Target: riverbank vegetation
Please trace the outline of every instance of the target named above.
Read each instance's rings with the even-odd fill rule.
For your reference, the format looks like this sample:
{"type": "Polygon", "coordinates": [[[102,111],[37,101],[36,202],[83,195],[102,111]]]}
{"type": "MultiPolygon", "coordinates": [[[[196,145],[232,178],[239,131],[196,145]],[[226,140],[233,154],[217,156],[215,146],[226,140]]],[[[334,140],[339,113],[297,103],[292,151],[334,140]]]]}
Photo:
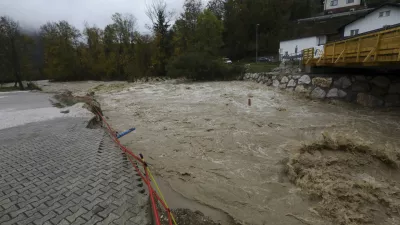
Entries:
{"type": "Polygon", "coordinates": [[[206,4],[200,0],[185,0],[182,10],[171,9],[164,0],[153,0],[147,7],[146,13],[151,22],[146,32],[139,32],[137,24],[144,21],[137,21],[135,15],[116,13],[112,15],[112,22],[104,27],[88,24],[81,31],[67,21],[51,21],[34,30],[26,30],[16,21],[6,15],[0,17],[0,82],[16,82],[23,88],[22,80],[50,79],[56,81],[91,80],[123,80],[134,81],[143,77],[158,76],[184,76],[199,80],[219,80],[232,79],[243,72],[242,64],[236,62],[255,55],[257,35],[259,40],[258,44],[259,56],[278,56],[280,37],[289,21],[314,15],[322,10],[322,0],[254,0],[250,1],[232,0],[211,0],[206,4]],[[236,66],[225,64],[224,58],[230,58],[236,66]]]}

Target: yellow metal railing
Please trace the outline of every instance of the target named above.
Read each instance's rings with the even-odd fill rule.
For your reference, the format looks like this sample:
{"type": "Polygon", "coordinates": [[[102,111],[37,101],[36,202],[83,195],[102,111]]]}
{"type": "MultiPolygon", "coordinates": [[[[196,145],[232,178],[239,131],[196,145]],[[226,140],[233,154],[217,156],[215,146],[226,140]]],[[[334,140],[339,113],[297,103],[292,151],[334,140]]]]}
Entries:
{"type": "Polygon", "coordinates": [[[309,64],[314,58],[314,48],[310,48],[302,50],[302,51],[303,59],[302,57],[303,64],[309,64]]]}
{"type": "Polygon", "coordinates": [[[342,40],[336,42],[328,43],[324,46],[323,54],[319,57],[310,57],[309,53],[310,49],[303,50],[303,64],[309,65],[324,66],[329,65],[334,66],[338,66],[359,64],[368,66],[369,65],[377,65],[387,63],[400,63],[400,27],[372,33],[371,33],[353,38],[342,40]]]}

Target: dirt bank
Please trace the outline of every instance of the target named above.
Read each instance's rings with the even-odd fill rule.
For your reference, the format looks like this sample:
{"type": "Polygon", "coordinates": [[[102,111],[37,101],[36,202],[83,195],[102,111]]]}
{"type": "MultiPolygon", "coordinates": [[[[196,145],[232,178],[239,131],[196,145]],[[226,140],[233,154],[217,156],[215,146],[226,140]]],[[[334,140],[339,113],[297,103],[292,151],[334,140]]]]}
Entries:
{"type": "MultiPolygon", "coordinates": [[[[176,84],[172,81],[157,83],[128,84],[117,88],[108,88],[108,84],[96,88],[96,95],[101,103],[104,113],[116,129],[123,130],[133,127],[137,127],[137,132],[122,138],[122,142],[138,153],[143,153],[154,169],[156,174],[168,182],[171,188],[187,198],[227,213],[243,224],[269,225],[336,224],[337,217],[323,214],[320,209],[322,198],[311,198],[308,191],[313,189],[296,184],[297,177],[291,177],[295,184],[290,181],[285,173],[285,169],[289,160],[303,148],[305,143],[313,143],[320,138],[322,132],[345,134],[365,140],[365,144],[380,147],[389,145],[396,149],[399,145],[399,137],[400,123],[399,112],[391,111],[374,111],[347,105],[337,105],[320,102],[314,102],[291,95],[278,93],[274,89],[250,82],[221,82],[186,84],[176,84]],[[247,106],[249,97],[252,101],[252,107],[247,106]]],[[[376,217],[379,224],[390,224],[390,218],[376,217]]],[[[87,90],[95,88],[93,84],[87,90]]]]}

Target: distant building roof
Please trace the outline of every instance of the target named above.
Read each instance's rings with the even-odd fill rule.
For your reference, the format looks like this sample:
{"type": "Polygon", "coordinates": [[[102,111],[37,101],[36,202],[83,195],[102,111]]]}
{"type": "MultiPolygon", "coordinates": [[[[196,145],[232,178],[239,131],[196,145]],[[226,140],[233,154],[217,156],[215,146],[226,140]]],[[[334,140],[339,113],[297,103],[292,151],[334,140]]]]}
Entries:
{"type": "Polygon", "coordinates": [[[372,8],[368,8],[366,9],[359,9],[361,10],[342,12],[333,14],[323,15],[318,16],[314,17],[299,19],[296,21],[299,22],[310,21],[325,20],[337,17],[340,17],[354,15],[364,15],[368,13],[370,11],[375,10],[372,8]]]}

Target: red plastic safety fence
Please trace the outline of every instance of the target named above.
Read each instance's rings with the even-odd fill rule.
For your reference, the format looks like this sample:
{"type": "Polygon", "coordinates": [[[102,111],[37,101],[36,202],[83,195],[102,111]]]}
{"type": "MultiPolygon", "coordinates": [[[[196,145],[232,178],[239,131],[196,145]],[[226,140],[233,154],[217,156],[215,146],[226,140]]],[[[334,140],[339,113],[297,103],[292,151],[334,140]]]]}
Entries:
{"type": "Polygon", "coordinates": [[[145,183],[148,189],[149,194],[153,213],[156,225],[161,225],[158,209],[157,211],[157,203],[159,202],[167,212],[169,225],[173,225],[172,215],[170,210],[167,206],[165,202],[162,200],[154,189],[151,184],[151,180],[148,173],[148,166],[146,162],[141,158],[134,154],[131,150],[126,147],[122,145],[116,136],[116,132],[115,131],[106,120],[100,112],[97,112],[97,115],[106,126],[109,133],[114,141],[122,151],[129,155],[128,158],[138,174],[145,183]],[[142,165],[144,169],[144,175],[140,170],[136,163],[131,159],[133,158],[142,165]]]}

